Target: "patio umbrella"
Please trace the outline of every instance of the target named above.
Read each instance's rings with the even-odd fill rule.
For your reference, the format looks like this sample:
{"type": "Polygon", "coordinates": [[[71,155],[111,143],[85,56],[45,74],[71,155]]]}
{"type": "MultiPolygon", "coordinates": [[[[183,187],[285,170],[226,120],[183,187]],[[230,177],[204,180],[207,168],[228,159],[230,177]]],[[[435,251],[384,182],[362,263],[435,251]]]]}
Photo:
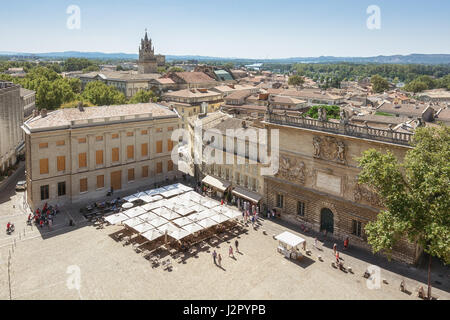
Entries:
{"type": "Polygon", "coordinates": [[[210,218],[206,218],[206,219],[201,220],[197,222],[199,225],[205,228],[208,228],[213,226],[217,224],[218,223],[210,218]]]}
{"type": "Polygon", "coordinates": [[[139,233],[143,233],[149,230],[154,229],[154,225],[153,227],[150,223],[145,222],[140,224],[139,224],[133,227],[133,229],[139,233]]]}
{"type": "Polygon", "coordinates": [[[210,217],[210,218],[218,223],[221,223],[229,220],[230,218],[224,215],[220,214],[217,214],[210,217]]]}
{"type": "Polygon", "coordinates": [[[124,221],[123,223],[127,226],[133,228],[138,225],[144,222],[144,221],[136,217],[135,217],[124,221]]]}
{"type": "Polygon", "coordinates": [[[165,234],[156,229],[151,229],[141,234],[143,237],[150,241],[152,241],[164,235],[165,234]]]}
{"type": "Polygon", "coordinates": [[[179,229],[176,231],[170,232],[169,235],[173,238],[177,240],[181,240],[183,238],[189,235],[190,233],[187,231],[183,229],[179,229]]]}
{"type": "Polygon", "coordinates": [[[133,203],[129,202],[124,202],[126,203],[122,204],[122,208],[127,209],[129,209],[133,207],[134,206],[133,203]]]}
{"type": "Polygon", "coordinates": [[[161,217],[158,217],[154,219],[149,222],[151,224],[156,227],[159,227],[169,222],[169,221],[161,217]]]}
{"type": "Polygon", "coordinates": [[[180,229],[171,223],[167,223],[157,228],[159,230],[162,232],[166,232],[167,231],[168,233],[176,231],[180,229]]]}
{"type": "Polygon", "coordinates": [[[192,223],[181,227],[185,230],[191,233],[194,233],[203,229],[203,227],[196,223],[192,223]]]}
{"type": "Polygon", "coordinates": [[[191,221],[190,219],[185,217],[183,217],[173,220],[173,223],[177,224],[178,226],[182,227],[191,223],[192,223],[192,219],[191,221]]]}
{"type": "Polygon", "coordinates": [[[106,217],[105,220],[111,224],[116,224],[126,220],[130,218],[129,217],[123,213],[117,213],[119,214],[114,214],[106,217]]]}
{"type": "Polygon", "coordinates": [[[158,217],[159,216],[151,212],[147,212],[143,214],[138,216],[138,217],[144,221],[150,221],[158,217]]]}

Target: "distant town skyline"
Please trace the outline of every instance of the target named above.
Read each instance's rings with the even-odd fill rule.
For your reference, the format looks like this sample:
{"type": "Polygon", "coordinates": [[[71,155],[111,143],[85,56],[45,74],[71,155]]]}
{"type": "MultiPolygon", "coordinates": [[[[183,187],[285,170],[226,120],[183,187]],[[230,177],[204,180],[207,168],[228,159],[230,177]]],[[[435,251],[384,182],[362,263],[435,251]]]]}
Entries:
{"type": "Polygon", "coordinates": [[[139,42],[147,28],[156,52],[167,55],[190,55],[262,59],[329,56],[347,57],[352,56],[365,57],[388,55],[420,53],[429,54],[450,53],[450,21],[448,17],[450,2],[435,0],[424,1],[350,0],[343,1],[323,0],[319,2],[305,1],[238,1],[232,0],[224,2],[167,0],[163,2],[138,0],[123,2],[111,0],[88,1],[84,0],[59,1],[53,0],[32,1],[25,0],[18,2],[5,2],[0,13],[0,25],[4,31],[0,37],[0,51],[36,53],[71,51],[137,54],[139,42]],[[369,28],[367,24],[368,18],[373,24],[374,11],[368,10],[372,5],[380,9],[379,28],[369,28]],[[68,21],[77,13],[67,9],[76,5],[80,10],[79,27],[69,28],[68,21]]]}

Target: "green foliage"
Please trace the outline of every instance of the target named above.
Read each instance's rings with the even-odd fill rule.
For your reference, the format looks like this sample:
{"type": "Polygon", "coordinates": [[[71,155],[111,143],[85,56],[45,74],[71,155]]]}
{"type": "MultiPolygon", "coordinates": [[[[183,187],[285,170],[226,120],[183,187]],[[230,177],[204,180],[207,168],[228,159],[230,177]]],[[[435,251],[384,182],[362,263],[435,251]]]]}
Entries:
{"type": "Polygon", "coordinates": [[[126,101],[124,94],[117,90],[115,87],[106,85],[106,84],[100,81],[94,81],[87,84],[81,96],[84,99],[97,106],[110,105],[124,104],[126,101]]]}
{"type": "Polygon", "coordinates": [[[89,67],[96,67],[96,70],[92,70],[90,71],[95,71],[99,70],[98,68],[98,64],[96,64],[91,60],[83,58],[68,58],[64,63],[64,71],[70,72],[71,71],[90,70],[89,67]]]}
{"type": "Polygon", "coordinates": [[[75,98],[75,100],[62,104],[60,108],[73,108],[78,107],[79,102],[81,102],[83,105],[83,107],[90,107],[94,106],[93,104],[88,101],[83,100],[80,95],[75,98]]]}
{"type": "Polygon", "coordinates": [[[293,75],[289,77],[288,82],[289,85],[298,86],[300,86],[304,84],[305,80],[302,76],[298,75],[293,75]]]}
{"type": "Polygon", "coordinates": [[[169,72],[182,72],[186,71],[182,68],[178,66],[172,66],[174,67],[170,67],[168,71],[169,72]]]}
{"type": "Polygon", "coordinates": [[[371,77],[372,90],[377,93],[380,93],[386,91],[389,87],[389,82],[385,79],[382,77],[378,75],[375,75],[371,77]]]}
{"type": "Polygon", "coordinates": [[[159,66],[161,67],[157,67],[157,72],[161,74],[163,74],[167,72],[167,68],[164,66],[159,66]]]}
{"type": "Polygon", "coordinates": [[[129,101],[129,103],[141,103],[156,102],[157,100],[157,96],[151,91],[143,90],[139,90],[129,101]]]}
{"type": "Polygon", "coordinates": [[[404,90],[415,93],[421,92],[430,88],[425,82],[417,80],[415,80],[405,85],[404,90]]]}
{"type": "Polygon", "coordinates": [[[374,149],[365,151],[362,157],[358,159],[361,170],[358,182],[366,184],[377,192],[386,210],[381,211],[376,220],[367,224],[365,229],[368,236],[368,241],[374,252],[384,251],[389,254],[398,240],[403,236],[407,237],[411,242],[417,242],[428,254],[441,258],[446,264],[450,263],[450,153],[450,128],[446,126],[424,127],[417,129],[413,138],[413,148],[406,153],[403,163],[399,163],[396,157],[390,151],[384,154],[374,149]]]}
{"type": "Polygon", "coordinates": [[[315,105],[317,106],[312,106],[305,114],[305,115],[315,119],[318,119],[318,108],[322,108],[326,109],[327,116],[327,120],[330,119],[340,119],[340,110],[339,106],[333,105],[315,105]]]}
{"type": "Polygon", "coordinates": [[[100,70],[99,66],[94,65],[90,65],[92,66],[89,66],[83,69],[82,72],[85,73],[98,71],[100,70]]]}
{"type": "Polygon", "coordinates": [[[395,116],[392,114],[380,111],[378,111],[374,114],[376,115],[387,116],[395,116]]]}

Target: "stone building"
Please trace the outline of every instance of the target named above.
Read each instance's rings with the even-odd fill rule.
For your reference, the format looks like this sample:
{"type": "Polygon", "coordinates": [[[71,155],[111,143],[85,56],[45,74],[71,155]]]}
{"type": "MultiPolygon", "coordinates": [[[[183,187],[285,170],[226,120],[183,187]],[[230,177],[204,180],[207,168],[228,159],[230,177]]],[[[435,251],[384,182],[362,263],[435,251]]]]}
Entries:
{"type": "Polygon", "coordinates": [[[26,89],[24,88],[20,88],[20,95],[23,106],[24,118],[26,118],[32,114],[35,109],[35,91],[26,89]]]}
{"type": "Polygon", "coordinates": [[[27,201],[32,209],[42,206],[44,202],[62,204],[104,199],[109,190],[124,190],[148,187],[154,183],[161,182],[179,175],[176,165],[171,161],[171,153],[175,143],[171,139],[172,131],[178,127],[178,114],[163,106],[152,103],[135,104],[82,108],[60,109],[47,114],[44,109],[40,115],[25,122],[22,128],[25,132],[26,158],[27,201]]]}
{"type": "Polygon", "coordinates": [[[23,122],[23,105],[20,94],[20,86],[17,85],[10,82],[0,81],[0,174],[4,172],[7,168],[16,163],[19,154],[23,143],[23,136],[20,127],[23,122]]]}
{"type": "MultiPolygon", "coordinates": [[[[412,134],[351,124],[345,118],[339,123],[269,113],[264,123],[268,130],[279,129],[279,170],[275,176],[265,176],[265,196],[268,207],[273,208],[281,214],[281,218],[328,234],[342,240],[349,236],[351,245],[361,247],[370,250],[364,230],[366,224],[375,219],[382,205],[375,193],[366,186],[358,184],[357,179],[359,170],[356,157],[360,157],[365,149],[374,148],[383,152],[389,150],[401,161],[410,148],[409,144],[412,134]]],[[[402,240],[394,250],[392,258],[410,263],[416,262],[421,252],[417,245],[402,240]]]]}
{"type": "Polygon", "coordinates": [[[143,39],[141,39],[141,44],[139,48],[139,52],[138,71],[140,74],[157,73],[158,66],[165,66],[165,55],[155,55],[154,48],[152,44],[152,40],[148,38],[147,30],[143,39]]]}

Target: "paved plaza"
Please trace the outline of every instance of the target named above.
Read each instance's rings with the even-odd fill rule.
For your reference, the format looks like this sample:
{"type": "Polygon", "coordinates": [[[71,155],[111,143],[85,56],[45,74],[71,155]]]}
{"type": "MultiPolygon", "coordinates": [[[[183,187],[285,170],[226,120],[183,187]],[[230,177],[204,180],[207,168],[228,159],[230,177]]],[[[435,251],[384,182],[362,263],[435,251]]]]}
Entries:
{"type": "MultiPolygon", "coordinates": [[[[341,254],[345,265],[352,267],[354,273],[346,273],[330,267],[334,257],[331,247],[333,240],[321,239],[321,250],[312,248],[314,234],[303,233],[282,222],[262,219],[256,229],[244,225],[238,233],[226,232],[221,239],[214,238],[210,241],[197,245],[192,253],[183,254],[175,258],[168,255],[164,257],[172,260],[172,269],[164,270],[161,266],[153,268],[151,263],[129,245],[116,241],[111,235],[124,228],[120,226],[107,226],[103,229],[98,229],[77,213],[78,208],[66,209],[57,217],[53,230],[25,226],[26,215],[22,209],[24,193],[2,193],[0,205],[0,222],[5,226],[8,219],[17,224],[14,236],[6,236],[3,229],[0,239],[0,299],[9,299],[9,291],[7,265],[8,255],[11,254],[11,294],[13,299],[317,299],[418,299],[415,290],[420,285],[426,286],[426,270],[381,259],[353,248],[341,254]],[[307,248],[311,250],[311,255],[305,255],[302,261],[296,262],[284,258],[277,250],[278,242],[271,237],[286,230],[301,236],[307,240],[307,248]],[[369,289],[362,273],[375,261],[381,268],[381,279],[387,280],[377,289],[369,289]],[[240,253],[234,253],[234,258],[228,256],[228,248],[238,238],[240,253]],[[222,267],[214,265],[211,254],[213,250],[222,255],[222,267]],[[401,293],[398,286],[403,278],[406,283],[406,288],[411,294],[401,293]],[[77,226],[69,227],[67,221],[69,216],[75,219],[77,226]],[[318,261],[318,255],[323,256],[323,261],[318,261]]],[[[433,289],[433,295],[443,299],[450,299],[450,282],[448,268],[439,267],[433,274],[433,280],[440,281],[433,289]]]]}

